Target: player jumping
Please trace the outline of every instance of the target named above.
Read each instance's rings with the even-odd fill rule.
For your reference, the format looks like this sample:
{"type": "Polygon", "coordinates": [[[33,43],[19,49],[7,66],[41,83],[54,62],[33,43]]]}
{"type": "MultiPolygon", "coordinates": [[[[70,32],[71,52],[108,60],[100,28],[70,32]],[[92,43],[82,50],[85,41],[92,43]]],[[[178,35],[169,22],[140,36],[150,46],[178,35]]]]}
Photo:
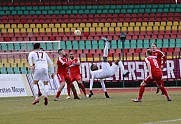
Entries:
{"type": "Polygon", "coordinates": [[[29,65],[30,65],[29,69],[33,71],[33,61],[35,65],[33,80],[34,84],[33,86],[35,94],[35,99],[33,103],[32,104],[34,105],[39,102],[38,88],[37,84],[38,86],[38,81],[41,80],[43,81],[45,86],[44,88],[45,92],[44,103],[46,106],[48,103],[48,96],[49,88],[48,83],[49,79],[48,72],[48,63],[50,66],[51,72],[51,76],[53,79],[54,75],[54,68],[53,64],[51,60],[47,54],[41,50],[40,49],[40,43],[35,43],[34,46],[34,51],[30,52],[28,58],[29,65]]]}
{"type": "MultiPolygon", "coordinates": [[[[82,90],[85,96],[86,96],[86,92],[84,84],[83,85],[80,72],[80,68],[79,65],[80,67],[80,62],[78,58],[75,58],[74,53],[75,52],[70,52],[69,57],[71,59],[71,63],[72,63],[69,67],[69,69],[72,80],[77,82],[79,86],[82,90]]],[[[68,83],[67,87],[68,95],[66,99],[70,99],[70,86],[68,83]]]]}
{"type": "Polygon", "coordinates": [[[108,46],[110,41],[108,39],[104,38],[102,38],[105,42],[105,46],[103,55],[102,68],[103,69],[98,69],[98,66],[96,64],[92,64],[91,66],[91,70],[90,75],[91,73],[90,86],[90,92],[89,96],[90,98],[93,94],[93,92],[92,91],[94,78],[100,79],[100,82],[106,97],[107,98],[109,98],[109,96],[106,90],[105,84],[103,80],[103,79],[111,77],[114,75],[117,69],[117,68],[121,68],[119,69],[123,72],[123,76],[125,76],[129,74],[129,72],[124,70],[124,65],[123,67],[122,61],[118,60],[113,63],[111,67],[107,60],[108,52],[108,46]]]}
{"type": "Polygon", "coordinates": [[[63,88],[64,88],[65,84],[65,82],[70,85],[70,86],[72,89],[74,95],[74,99],[79,99],[79,96],[78,98],[76,90],[75,88],[72,82],[73,82],[72,79],[68,73],[68,67],[72,64],[70,63],[72,62],[67,60],[67,56],[64,50],[63,49],[59,49],[58,51],[59,57],[57,61],[57,67],[58,65],[57,72],[57,76],[59,80],[60,84],[60,88],[59,86],[58,91],[55,98],[54,97],[54,101],[59,101],[59,97],[63,88]]]}
{"type": "Polygon", "coordinates": [[[160,88],[160,89],[165,95],[167,99],[167,101],[171,101],[170,97],[169,97],[167,92],[165,88],[162,84],[162,72],[160,68],[156,59],[154,57],[153,59],[152,52],[149,48],[146,53],[147,55],[147,57],[145,59],[149,72],[148,78],[147,76],[140,85],[140,87],[139,94],[137,99],[132,99],[133,102],[141,102],[142,97],[145,89],[145,86],[151,82],[155,81],[160,88]]]}

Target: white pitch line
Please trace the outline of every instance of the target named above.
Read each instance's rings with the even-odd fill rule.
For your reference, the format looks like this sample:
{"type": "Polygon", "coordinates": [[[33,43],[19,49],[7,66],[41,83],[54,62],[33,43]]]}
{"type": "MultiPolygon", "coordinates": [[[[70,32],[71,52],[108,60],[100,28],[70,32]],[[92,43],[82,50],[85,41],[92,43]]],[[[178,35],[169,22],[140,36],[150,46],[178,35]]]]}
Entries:
{"type": "Polygon", "coordinates": [[[181,118],[177,118],[179,119],[169,120],[165,120],[156,122],[152,122],[144,123],[142,124],[154,124],[167,123],[172,122],[181,121],[181,118]]]}

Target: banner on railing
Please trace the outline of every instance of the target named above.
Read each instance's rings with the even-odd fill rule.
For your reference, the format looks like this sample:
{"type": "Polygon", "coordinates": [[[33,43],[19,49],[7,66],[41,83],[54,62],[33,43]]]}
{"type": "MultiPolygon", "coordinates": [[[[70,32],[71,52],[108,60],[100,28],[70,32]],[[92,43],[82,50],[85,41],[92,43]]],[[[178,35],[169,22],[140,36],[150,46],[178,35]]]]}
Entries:
{"type": "MultiPolygon", "coordinates": [[[[57,92],[60,85],[60,83],[57,76],[55,74],[54,79],[51,79],[51,77],[48,84],[49,86],[49,95],[56,95],[57,92]]],[[[26,75],[27,79],[28,82],[27,82],[29,85],[33,94],[36,94],[34,93],[33,84],[33,76],[32,74],[28,74],[26,75]]],[[[44,95],[44,85],[42,81],[40,80],[38,83],[42,94],[44,95]]],[[[67,93],[67,86],[66,84],[61,93],[62,95],[66,95],[67,93]]],[[[73,82],[78,94],[80,94],[80,91],[77,83],[75,82],[73,82]]]]}
{"type": "MultiPolygon", "coordinates": [[[[146,77],[148,76],[148,70],[145,61],[125,61],[124,64],[125,70],[127,70],[131,73],[128,76],[124,77],[124,80],[131,81],[142,80],[146,77]]],[[[181,79],[181,59],[174,59],[170,60],[167,60],[165,66],[164,64],[163,73],[163,79],[181,79]]],[[[81,68],[82,80],[85,81],[89,81],[90,77],[90,67],[92,63],[86,62],[85,63],[81,63],[81,68]]],[[[117,69],[114,76],[110,78],[105,79],[107,80],[123,80],[122,72],[118,69],[117,69]]],[[[101,63],[103,62],[97,62],[97,64],[101,69],[101,63]]]]}
{"type": "Polygon", "coordinates": [[[32,96],[32,93],[26,79],[26,76],[21,74],[1,74],[0,77],[0,97],[7,97],[22,96],[32,96]]]}

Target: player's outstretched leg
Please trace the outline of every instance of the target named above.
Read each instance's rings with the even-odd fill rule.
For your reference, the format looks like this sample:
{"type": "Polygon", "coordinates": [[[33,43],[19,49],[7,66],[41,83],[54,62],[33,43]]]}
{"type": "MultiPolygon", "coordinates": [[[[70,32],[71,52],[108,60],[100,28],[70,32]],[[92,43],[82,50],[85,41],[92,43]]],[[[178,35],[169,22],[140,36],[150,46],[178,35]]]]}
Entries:
{"type": "Polygon", "coordinates": [[[130,73],[124,69],[124,66],[121,60],[120,62],[119,60],[118,64],[121,72],[122,70],[123,74],[124,77],[128,75],[130,73]]]}

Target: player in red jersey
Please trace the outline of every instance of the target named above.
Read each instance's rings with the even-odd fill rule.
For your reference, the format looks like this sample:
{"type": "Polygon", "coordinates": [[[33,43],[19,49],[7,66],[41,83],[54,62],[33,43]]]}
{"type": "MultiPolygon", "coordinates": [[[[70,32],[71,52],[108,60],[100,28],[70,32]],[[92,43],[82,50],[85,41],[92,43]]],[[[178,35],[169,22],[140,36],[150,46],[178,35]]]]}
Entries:
{"type": "Polygon", "coordinates": [[[149,48],[147,51],[147,57],[145,59],[149,72],[148,78],[147,76],[140,85],[140,87],[139,94],[137,99],[134,99],[131,101],[136,102],[141,102],[141,101],[144,91],[146,85],[153,81],[156,81],[157,85],[161,88],[160,89],[165,95],[167,99],[167,101],[171,101],[170,97],[169,97],[167,92],[165,88],[162,84],[161,81],[162,83],[162,72],[160,68],[156,59],[154,57],[153,59],[152,52],[149,48]]]}
{"type": "MultiPolygon", "coordinates": [[[[69,55],[70,60],[72,63],[69,67],[70,74],[74,82],[75,80],[77,82],[79,86],[82,90],[85,96],[86,96],[86,93],[84,83],[83,85],[82,80],[80,72],[80,67],[79,69],[80,63],[79,58],[75,58],[74,53],[75,52],[70,52],[69,55]]],[[[70,99],[70,85],[67,85],[68,97],[65,99],[70,99]]]]}
{"type": "MultiPolygon", "coordinates": [[[[166,61],[166,57],[163,52],[157,49],[157,47],[156,43],[152,43],[152,56],[157,59],[159,67],[162,69],[163,69],[163,67],[166,61]]],[[[159,86],[157,86],[157,92],[156,92],[157,94],[160,90],[159,86]]],[[[163,84],[161,85],[164,85],[163,79],[161,83],[163,84]]],[[[162,95],[165,95],[163,93],[162,91],[162,95]]]]}
{"type": "Polygon", "coordinates": [[[59,86],[58,91],[55,98],[54,97],[54,101],[59,101],[59,97],[63,88],[64,88],[65,84],[65,82],[70,85],[70,86],[72,90],[74,95],[74,99],[79,99],[79,96],[78,98],[76,90],[72,82],[72,79],[68,73],[68,67],[72,64],[70,63],[72,62],[67,60],[67,56],[64,50],[63,49],[59,49],[58,51],[59,57],[57,61],[57,67],[58,65],[57,72],[57,76],[60,82],[60,88],[59,86]]]}

